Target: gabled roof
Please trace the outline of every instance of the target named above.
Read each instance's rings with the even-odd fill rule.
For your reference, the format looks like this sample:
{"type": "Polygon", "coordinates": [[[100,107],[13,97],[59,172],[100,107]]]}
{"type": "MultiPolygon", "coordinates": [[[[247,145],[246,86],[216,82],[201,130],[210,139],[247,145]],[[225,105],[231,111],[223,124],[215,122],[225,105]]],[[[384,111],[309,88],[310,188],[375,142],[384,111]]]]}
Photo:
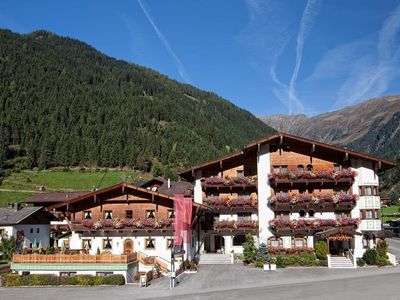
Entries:
{"type": "Polygon", "coordinates": [[[245,145],[242,151],[231,154],[193,167],[185,170],[180,173],[180,176],[188,180],[193,180],[194,176],[196,170],[207,170],[216,169],[225,170],[242,164],[250,156],[256,154],[260,146],[267,144],[269,144],[272,149],[269,150],[272,152],[281,149],[284,151],[291,151],[302,154],[309,155],[313,157],[335,162],[342,162],[351,158],[359,158],[376,163],[379,170],[386,170],[395,166],[395,162],[390,160],[381,159],[381,158],[345,148],[331,145],[323,143],[313,140],[292,135],[285,133],[278,133],[258,141],[245,145]]]}
{"type": "Polygon", "coordinates": [[[36,204],[40,204],[45,205],[57,203],[66,201],[88,193],[90,193],[86,191],[76,191],[72,192],[54,192],[40,193],[28,198],[21,202],[24,202],[22,203],[36,204]]]}
{"type": "Polygon", "coordinates": [[[41,210],[44,207],[23,207],[19,209],[18,210],[14,208],[0,208],[0,226],[9,225],[14,225],[22,223],[24,220],[33,214],[41,210]]]}
{"type": "MultiPolygon", "coordinates": [[[[55,204],[47,208],[49,210],[64,210],[68,211],[81,210],[77,207],[92,207],[100,205],[105,201],[114,198],[128,194],[133,195],[158,204],[166,206],[173,207],[174,197],[161,193],[152,191],[147,189],[121,182],[119,184],[95,191],[87,193],[83,195],[78,196],[72,199],[55,204]]],[[[135,203],[135,201],[126,199],[127,200],[119,200],[119,202],[125,202],[135,203]]],[[[194,206],[199,206],[199,204],[193,203],[194,206]]]]}

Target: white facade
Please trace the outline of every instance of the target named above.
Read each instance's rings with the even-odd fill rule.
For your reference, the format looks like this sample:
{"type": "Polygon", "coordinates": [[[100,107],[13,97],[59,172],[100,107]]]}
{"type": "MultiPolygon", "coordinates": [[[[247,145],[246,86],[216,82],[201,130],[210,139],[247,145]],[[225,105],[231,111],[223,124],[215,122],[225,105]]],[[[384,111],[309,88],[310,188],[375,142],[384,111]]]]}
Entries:
{"type": "Polygon", "coordinates": [[[24,242],[25,242],[26,247],[31,248],[35,241],[41,245],[44,249],[50,246],[50,224],[16,224],[18,225],[6,226],[0,226],[0,230],[4,230],[4,231],[8,236],[16,238],[18,231],[23,231],[25,238],[24,242]]]}

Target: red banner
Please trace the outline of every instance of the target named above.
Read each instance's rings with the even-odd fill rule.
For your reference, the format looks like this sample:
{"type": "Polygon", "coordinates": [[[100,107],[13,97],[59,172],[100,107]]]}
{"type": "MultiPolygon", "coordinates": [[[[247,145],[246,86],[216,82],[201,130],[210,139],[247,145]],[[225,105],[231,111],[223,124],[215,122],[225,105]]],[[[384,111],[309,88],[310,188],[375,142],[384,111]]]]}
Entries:
{"type": "Polygon", "coordinates": [[[183,242],[190,243],[191,236],[192,202],[192,198],[187,198],[182,194],[175,195],[174,208],[174,212],[175,216],[174,221],[174,246],[182,246],[183,242]],[[185,235],[185,242],[183,239],[185,235]],[[184,235],[183,232],[187,232],[184,235]]]}

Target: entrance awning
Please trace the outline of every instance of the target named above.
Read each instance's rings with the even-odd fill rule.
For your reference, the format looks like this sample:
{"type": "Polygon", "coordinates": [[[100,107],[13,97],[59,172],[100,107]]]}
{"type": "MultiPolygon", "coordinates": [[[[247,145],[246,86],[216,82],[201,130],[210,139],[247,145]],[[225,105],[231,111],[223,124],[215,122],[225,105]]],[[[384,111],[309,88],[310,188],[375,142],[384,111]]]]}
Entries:
{"type": "Polygon", "coordinates": [[[331,228],[329,229],[315,233],[316,238],[317,237],[320,237],[324,239],[328,238],[332,236],[342,235],[351,236],[357,235],[362,236],[362,233],[360,233],[351,228],[331,228]]]}

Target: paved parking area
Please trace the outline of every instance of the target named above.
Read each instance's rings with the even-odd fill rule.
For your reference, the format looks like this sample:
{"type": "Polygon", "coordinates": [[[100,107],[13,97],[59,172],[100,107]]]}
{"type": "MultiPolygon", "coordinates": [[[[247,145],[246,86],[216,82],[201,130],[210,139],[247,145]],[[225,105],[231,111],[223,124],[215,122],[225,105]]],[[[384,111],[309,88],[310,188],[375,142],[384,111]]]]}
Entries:
{"type": "Polygon", "coordinates": [[[396,260],[400,261],[400,238],[390,238],[386,239],[389,245],[389,252],[395,255],[396,256],[396,260]]]}
{"type": "Polygon", "coordinates": [[[173,290],[169,290],[168,278],[164,278],[153,281],[152,285],[146,288],[140,288],[136,285],[129,285],[118,287],[71,287],[49,288],[0,288],[0,299],[49,299],[54,300],[81,298],[98,300],[103,299],[161,299],[259,299],[263,298],[294,299],[332,299],[337,299],[344,296],[349,299],[359,299],[362,294],[362,299],[400,299],[400,292],[398,285],[400,278],[400,267],[387,267],[381,268],[371,267],[346,270],[321,268],[298,268],[282,269],[275,272],[267,272],[259,269],[247,268],[240,265],[203,265],[197,274],[190,274],[173,290]]]}

